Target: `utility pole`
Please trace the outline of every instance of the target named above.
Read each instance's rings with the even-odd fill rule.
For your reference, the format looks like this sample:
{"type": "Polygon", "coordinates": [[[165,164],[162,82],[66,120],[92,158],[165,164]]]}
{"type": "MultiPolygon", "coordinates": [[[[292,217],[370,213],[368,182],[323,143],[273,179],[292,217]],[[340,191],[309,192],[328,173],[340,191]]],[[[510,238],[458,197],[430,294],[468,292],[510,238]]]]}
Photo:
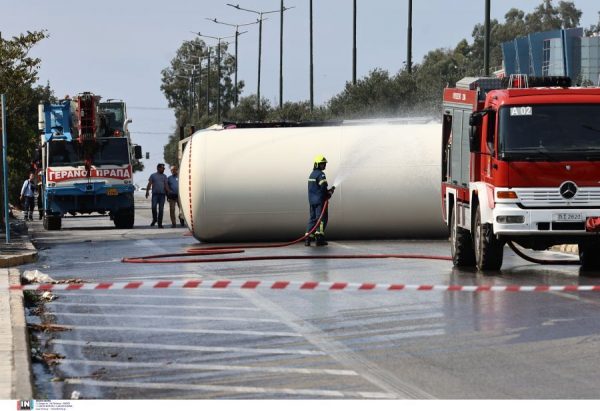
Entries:
{"type": "Polygon", "coordinates": [[[206,114],[208,118],[210,115],[210,83],[211,61],[211,48],[207,46],[208,52],[208,61],[207,72],[206,93],[206,114]]]}
{"type": "Polygon", "coordinates": [[[283,32],[284,6],[284,0],[281,0],[280,7],[280,59],[279,82],[279,108],[281,109],[283,106],[283,32]]]}
{"type": "Polygon", "coordinates": [[[310,109],[312,113],[314,106],[314,81],[313,72],[314,68],[313,65],[313,0],[309,0],[310,32],[310,61],[309,66],[310,76],[310,109]]]}
{"type": "Polygon", "coordinates": [[[8,185],[7,155],[7,141],[6,118],[6,97],[4,93],[0,97],[2,119],[1,123],[2,127],[2,157],[3,165],[2,172],[3,170],[4,202],[4,212],[5,234],[6,243],[8,244],[10,241],[10,233],[9,210],[8,185]]]}
{"type": "Polygon", "coordinates": [[[491,0],[485,0],[485,22],[484,29],[485,33],[484,40],[484,76],[490,76],[490,12],[491,6],[490,4],[491,0]]]}
{"type": "MultiPolygon", "coordinates": [[[[258,59],[257,88],[257,110],[260,109],[260,93],[261,71],[262,40],[262,24],[264,19],[263,16],[267,14],[281,12],[281,10],[264,11],[260,11],[248,9],[243,8],[238,5],[235,5],[227,3],[228,6],[235,8],[238,10],[250,12],[258,15],[259,31],[258,59]]],[[[292,8],[292,7],[288,8],[282,8],[283,12],[292,8]]],[[[282,95],[281,82],[280,84],[280,96],[282,95]]],[[[282,32],[280,35],[282,39],[282,32]]],[[[282,61],[280,57],[280,63],[282,61]]]]}
{"type": "MultiPolygon", "coordinates": [[[[198,32],[194,34],[196,34],[200,37],[215,39],[217,40],[217,80],[218,78],[217,85],[218,94],[217,103],[217,123],[220,123],[221,117],[221,97],[222,99],[221,90],[221,42],[223,39],[235,37],[233,36],[220,37],[205,35],[198,32]]],[[[207,82],[207,91],[210,86],[210,82],[207,82]]]]}
{"type": "Polygon", "coordinates": [[[254,22],[247,23],[241,24],[233,24],[219,21],[215,18],[212,19],[208,18],[207,19],[215,23],[230,26],[235,27],[235,54],[234,69],[235,75],[234,82],[235,80],[234,87],[234,106],[237,106],[238,102],[238,93],[239,95],[238,88],[238,37],[243,34],[247,33],[247,31],[239,32],[239,27],[251,25],[258,24],[258,21],[254,22]]]}
{"type": "Polygon", "coordinates": [[[410,75],[412,72],[412,0],[408,0],[408,18],[407,41],[407,54],[406,65],[407,71],[410,75]]]}
{"type": "Polygon", "coordinates": [[[353,0],[353,51],[352,74],[352,81],[353,85],[356,85],[356,70],[357,56],[356,33],[357,11],[357,0],[353,0]]]}

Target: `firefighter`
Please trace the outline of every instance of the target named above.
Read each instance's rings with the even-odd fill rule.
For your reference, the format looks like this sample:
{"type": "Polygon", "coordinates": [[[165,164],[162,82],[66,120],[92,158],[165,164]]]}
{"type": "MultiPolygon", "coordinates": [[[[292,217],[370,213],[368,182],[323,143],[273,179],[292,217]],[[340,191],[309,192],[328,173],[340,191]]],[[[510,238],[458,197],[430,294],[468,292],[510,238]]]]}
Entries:
{"type": "MultiPolygon", "coordinates": [[[[323,210],[324,202],[330,198],[334,191],[335,187],[328,189],[328,183],[324,172],[327,162],[326,158],[322,155],[318,155],[314,158],[313,169],[308,179],[308,196],[310,212],[310,217],[307,226],[307,234],[314,227],[323,210]]],[[[305,246],[310,246],[313,239],[315,239],[317,247],[327,245],[325,238],[325,229],[327,225],[328,217],[328,212],[326,210],[320,223],[315,232],[305,239],[305,246]]]]}

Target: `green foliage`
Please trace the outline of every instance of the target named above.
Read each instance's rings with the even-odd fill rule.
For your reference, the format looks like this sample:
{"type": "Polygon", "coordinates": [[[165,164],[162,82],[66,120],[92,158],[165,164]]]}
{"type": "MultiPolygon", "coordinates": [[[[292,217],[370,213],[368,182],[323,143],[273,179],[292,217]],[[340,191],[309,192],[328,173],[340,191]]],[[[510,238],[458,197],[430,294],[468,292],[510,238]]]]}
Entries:
{"type": "Polygon", "coordinates": [[[598,23],[594,25],[592,25],[587,29],[585,31],[585,35],[588,36],[596,35],[600,35],[600,10],[598,13],[598,23]]]}
{"type": "Polygon", "coordinates": [[[169,136],[168,143],[164,146],[163,155],[166,163],[170,166],[179,164],[178,157],[178,144],[179,140],[178,136],[174,133],[169,136]]]}
{"type": "Polygon", "coordinates": [[[301,102],[285,102],[281,108],[277,107],[270,111],[267,116],[266,121],[275,122],[295,122],[316,121],[327,120],[330,116],[330,112],[323,107],[314,108],[311,113],[309,101],[303,101],[301,102]]]}
{"type": "Polygon", "coordinates": [[[37,119],[37,106],[40,100],[50,100],[54,98],[52,91],[49,86],[34,86],[41,60],[29,56],[30,50],[39,42],[48,36],[44,31],[23,33],[10,39],[0,39],[0,93],[6,94],[7,106],[7,128],[8,144],[7,151],[9,174],[9,195],[11,203],[16,204],[23,181],[26,179],[31,168],[31,163],[35,149],[38,145],[37,119]]]}
{"type": "Polygon", "coordinates": [[[238,101],[238,105],[230,110],[226,116],[222,117],[228,121],[239,122],[257,122],[266,121],[268,114],[272,109],[269,100],[262,97],[259,108],[257,105],[257,96],[253,93],[252,95],[242,98],[238,101]]]}
{"type": "MultiPolygon", "coordinates": [[[[221,43],[220,50],[216,47],[210,47],[198,37],[193,40],[183,42],[177,51],[169,67],[162,70],[162,81],[161,90],[167,99],[169,107],[174,108],[177,126],[193,126],[197,129],[205,128],[217,122],[217,113],[219,90],[221,94],[220,105],[222,120],[228,118],[234,102],[236,93],[235,85],[232,79],[235,68],[235,59],[228,51],[228,43],[221,43]],[[210,71],[207,64],[210,56],[210,71]],[[218,63],[220,54],[220,73],[218,63]]],[[[177,147],[178,135],[170,135],[169,141],[164,148],[164,159],[170,164],[177,164],[177,147]]],[[[243,91],[244,81],[239,81],[237,90],[238,96],[243,91]]]]}

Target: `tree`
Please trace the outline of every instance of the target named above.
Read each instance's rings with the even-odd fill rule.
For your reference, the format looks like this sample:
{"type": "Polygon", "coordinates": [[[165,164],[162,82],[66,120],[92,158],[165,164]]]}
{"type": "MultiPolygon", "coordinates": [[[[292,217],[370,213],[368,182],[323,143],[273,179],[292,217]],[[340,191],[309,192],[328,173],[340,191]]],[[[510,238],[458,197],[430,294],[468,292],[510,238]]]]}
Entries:
{"type": "Polygon", "coordinates": [[[260,108],[256,106],[256,95],[254,94],[242,98],[238,101],[238,105],[229,112],[227,118],[226,116],[227,121],[240,122],[258,122],[265,121],[272,109],[269,100],[265,98],[261,98],[260,108]]]}
{"type": "Polygon", "coordinates": [[[271,110],[268,114],[266,120],[278,122],[284,121],[291,122],[301,122],[321,120],[326,120],[329,116],[328,111],[322,107],[316,107],[312,112],[310,109],[310,101],[303,101],[301,102],[285,102],[281,108],[277,107],[271,110]]]}
{"type": "Polygon", "coordinates": [[[597,35],[595,36],[600,36],[600,10],[598,13],[598,23],[594,25],[592,25],[587,29],[585,31],[585,35],[588,36],[592,36],[597,35]]]}
{"type": "Polygon", "coordinates": [[[404,71],[392,77],[386,70],[376,69],[370,72],[368,76],[358,80],[355,86],[349,81],[342,92],[332,98],[328,103],[328,107],[333,117],[340,118],[385,117],[396,116],[409,113],[414,110],[416,85],[414,77],[404,71]]]}
{"type": "Polygon", "coordinates": [[[543,0],[542,4],[538,5],[533,12],[525,16],[525,22],[530,32],[540,32],[564,28],[573,28],[578,27],[582,12],[576,8],[574,2],[560,1],[557,8],[554,6],[552,0],[543,0]]]}
{"type": "Polygon", "coordinates": [[[178,157],[178,145],[179,139],[177,134],[173,132],[169,137],[168,143],[164,146],[163,155],[164,158],[167,163],[170,166],[179,164],[178,157]]]}
{"type": "Polygon", "coordinates": [[[45,31],[28,32],[25,34],[21,34],[10,39],[0,39],[0,93],[6,94],[7,108],[7,129],[8,143],[7,152],[9,172],[9,196],[11,202],[16,203],[19,195],[21,186],[31,168],[31,162],[34,156],[34,152],[38,144],[37,121],[37,106],[40,100],[50,100],[54,98],[53,93],[49,86],[34,86],[41,60],[37,58],[30,57],[29,53],[33,47],[48,35],[45,31]]]}
{"type": "MultiPolygon", "coordinates": [[[[235,98],[235,86],[231,77],[235,68],[235,59],[228,51],[228,46],[225,42],[220,44],[220,79],[219,76],[217,47],[208,47],[204,41],[197,37],[193,40],[183,42],[177,51],[169,67],[162,70],[162,79],[161,90],[167,99],[169,107],[174,108],[177,128],[181,126],[193,126],[197,129],[205,128],[217,122],[217,113],[219,90],[221,97],[220,101],[221,119],[229,118],[235,98]],[[210,58],[210,71],[207,67],[210,58]]],[[[164,148],[164,158],[170,164],[176,164],[178,137],[173,133],[164,148]]],[[[243,91],[244,81],[239,81],[237,89],[238,95],[243,91]]]]}
{"type": "MultiPolygon", "coordinates": [[[[573,28],[579,25],[582,12],[576,8],[573,2],[560,1],[555,8],[552,0],[543,0],[541,4],[536,7],[533,12],[526,14],[522,11],[514,8],[510,9],[505,15],[505,23],[500,23],[495,19],[490,22],[490,67],[499,69],[502,65],[502,57],[501,43],[532,33],[567,28],[573,28]]],[[[484,47],[484,24],[477,24],[472,31],[473,43],[470,47],[471,56],[468,60],[468,66],[466,72],[470,75],[482,75],[484,47]]]]}

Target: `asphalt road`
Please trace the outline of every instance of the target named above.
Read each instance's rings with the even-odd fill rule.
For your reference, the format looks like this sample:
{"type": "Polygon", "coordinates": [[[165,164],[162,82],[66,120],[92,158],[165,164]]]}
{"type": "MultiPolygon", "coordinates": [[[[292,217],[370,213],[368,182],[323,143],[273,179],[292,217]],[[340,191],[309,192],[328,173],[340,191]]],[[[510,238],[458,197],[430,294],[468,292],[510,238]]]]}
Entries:
{"type": "MultiPolygon", "coordinates": [[[[30,323],[43,322],[64,326],[70,330],[37,334],[43,351],[64,356],[55,366],[35,365],[37,398],[70,398],[75,390],[84,398],[118,399],[259,398],[414,398],[569,399],[600,398],[600,294],[591,292],[567,293],[399,291],[311,291],[167,289],[163,290],[56,292],[57,300],[46,303],[43,317],[28,316],[30,323]]],[[[538,266],[523,261],[506,248],[504,270],[491,276],[453,269],[450,262],[430,260],[340,260],[266,261],[202,264],[121,264],[121,257],[182,251],[198,243],[181,228],[150,229],[148,202],[138,202],[135,229],[116,231],[107,217],[67,218],[60,232],[45,232],[38,221],[32,225],[36,244],[41,250],[39,262],[25,266],[21,270],[38,270],[57,280],[76,278],[86,281],[152,281],[162,279],[235,279],[367,282],[417,284],[522,284],[531,285],[600,284],[600,279],[580,276],[578,266],[538,266]]],[[[332,242],[325,250],[299,245],[281,249],[252,251],[250,255],[332,253],[413,253],[449,255],[447,241],[332,242]]]]}

